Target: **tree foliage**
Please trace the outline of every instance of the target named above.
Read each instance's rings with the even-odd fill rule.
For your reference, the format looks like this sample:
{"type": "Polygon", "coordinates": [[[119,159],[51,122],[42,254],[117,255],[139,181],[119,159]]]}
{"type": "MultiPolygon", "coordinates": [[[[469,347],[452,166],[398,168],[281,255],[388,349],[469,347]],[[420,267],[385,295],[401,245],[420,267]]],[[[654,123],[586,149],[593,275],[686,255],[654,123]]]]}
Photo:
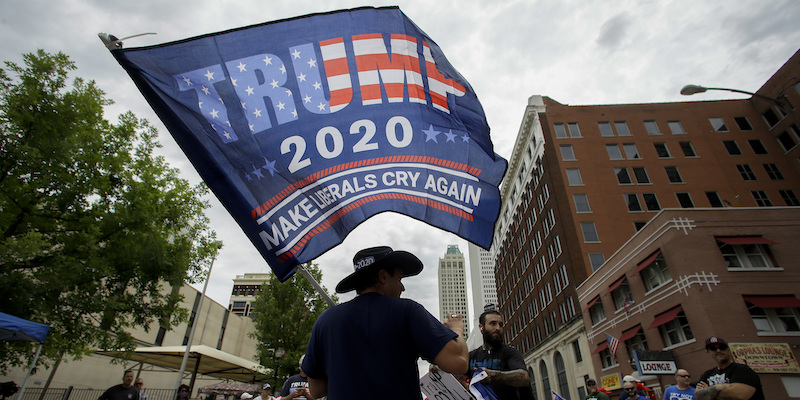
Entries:
{"type": "MultiPolygon", "coordinates": [[[[207,187],[191,185],[155,153],[157,132],[149,123],[127,112],[114,124],[104,118],[103,107],[112,103],[93,82],[77,78],[69,82],[68,73],[76,68],[64,53],[52,54],[41,51],[24,55],[24,66],[9,62],[0,71],[0,258],[0,311],[52,326],[40,360],[46,364],[63,354],[79,357],[95,349],[133,349],[134,343],[126,329],[137,326],[147,328],[154,320],[175,324],[187,314],[177,308],[180,298],[169,289],[202,275],[219,246],[205,216],[207,187]]],[[[25,364],[32,354],[30,344],[0,341],[0,374],[11,366],[25,364]]]]}
{"type": "MultiPolygon", "coordinates": [[[[258,348],[260,363],[273,372],[268,378],[273,387],[278,391],[286,378],[299,372],[298,367],[299,358],[304,355],[314,322],[329,306],[322,296],[302,274],[298,272],[285,282],[280,282],[273,273],[268,283],[258,295],[253,305],[255,316],[253,317],[256,328],[255,336],[259,343],[258,348]]],[[[320,283],[323,275],[316,264],[307,263],[304,268],[320,283]]],[[[337,301],[335,294],[332,298],[337,301]]]]}

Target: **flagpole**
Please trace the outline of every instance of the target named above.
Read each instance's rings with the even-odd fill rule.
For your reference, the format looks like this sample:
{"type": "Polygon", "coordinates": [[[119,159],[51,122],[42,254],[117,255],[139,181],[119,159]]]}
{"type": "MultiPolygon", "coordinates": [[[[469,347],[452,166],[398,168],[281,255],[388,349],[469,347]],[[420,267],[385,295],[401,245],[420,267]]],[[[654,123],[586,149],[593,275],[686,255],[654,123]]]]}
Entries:
{"type": "Polygon", "coordinates": [[[333,300],[324,289],[316,280],[305,268],[303,264],[299,264],[296,269],[301,272],[304,276],[312,285],[318,291],[331,307],[335,306],[337,304],[333,300]]]}

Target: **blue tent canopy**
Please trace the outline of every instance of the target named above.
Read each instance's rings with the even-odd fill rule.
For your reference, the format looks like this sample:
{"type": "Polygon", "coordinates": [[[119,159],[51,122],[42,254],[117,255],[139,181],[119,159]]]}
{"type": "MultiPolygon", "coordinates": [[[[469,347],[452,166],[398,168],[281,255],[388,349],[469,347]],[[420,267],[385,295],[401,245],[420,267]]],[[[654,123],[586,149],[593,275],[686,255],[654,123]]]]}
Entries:
{"type": "Polygon", "coordinates": [[[0,340],[5,341],[30,341],[40,343],[44,342],[49,332],[50,326],[33,322],[4,313],[0,313],[0,340]]]}

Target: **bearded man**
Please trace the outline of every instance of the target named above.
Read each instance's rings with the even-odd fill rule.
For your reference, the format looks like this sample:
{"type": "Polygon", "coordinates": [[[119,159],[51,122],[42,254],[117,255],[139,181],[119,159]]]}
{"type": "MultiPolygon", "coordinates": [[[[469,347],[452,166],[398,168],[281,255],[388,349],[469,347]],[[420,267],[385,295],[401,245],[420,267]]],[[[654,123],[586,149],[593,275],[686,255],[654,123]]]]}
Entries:
{"type": "Polygon", "coordinates": [[[529,376],[522,354],[515,348],[505,345],[503,341],[503,330],[504,324],[502,315],[497,310],[489,310],[481,314],[479,318],[479,328],[483,336],[484,342],[482,346],[469,353],[470,365],[470,373],[480,366],[489,376],[481,382],[489,385],[501,400],[517,400],[530,398],[529,376]]]}

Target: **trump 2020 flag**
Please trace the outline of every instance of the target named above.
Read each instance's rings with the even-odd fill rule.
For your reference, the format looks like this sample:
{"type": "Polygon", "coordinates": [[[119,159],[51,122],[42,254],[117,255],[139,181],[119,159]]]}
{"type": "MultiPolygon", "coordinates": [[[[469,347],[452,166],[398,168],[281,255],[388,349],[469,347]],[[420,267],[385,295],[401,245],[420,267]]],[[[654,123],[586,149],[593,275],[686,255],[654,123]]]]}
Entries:
{"type": "Polygon", "coordinates": [[[112,51],[211,189],[235,219],[281,280],[287,279],[298,264],[310,261],[339,243],[357,224],[382,211],[396,211],[456,234],[488,249],[500,204],[498,186],[506,169],[506,161],[494,153],[484,112],[472,88],[447,60],[438,46],[396,7],[345,10],[267,23],[154,46],[112,51]]]}

